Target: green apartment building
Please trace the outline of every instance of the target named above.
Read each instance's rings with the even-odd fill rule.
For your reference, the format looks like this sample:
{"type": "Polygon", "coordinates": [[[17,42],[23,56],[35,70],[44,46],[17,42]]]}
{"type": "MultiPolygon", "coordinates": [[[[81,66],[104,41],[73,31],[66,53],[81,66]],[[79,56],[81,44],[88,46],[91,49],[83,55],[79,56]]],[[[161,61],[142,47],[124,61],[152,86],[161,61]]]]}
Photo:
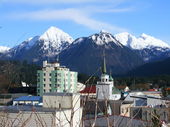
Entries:
{"type": "Polygon", "coordinates": [[[77,77],[78,73],[76,72],[71,71],[67,68],[63,66],[62,65],[61,67],[59,63],[47,63],[47,61],[43,61],[43,66],[42,70],[38,70],[37,73],[37,95],[41,96],[44,94],[42,93],[57,92],[67,92],[71,93],[76,92],[77,84],[77,77]]]}

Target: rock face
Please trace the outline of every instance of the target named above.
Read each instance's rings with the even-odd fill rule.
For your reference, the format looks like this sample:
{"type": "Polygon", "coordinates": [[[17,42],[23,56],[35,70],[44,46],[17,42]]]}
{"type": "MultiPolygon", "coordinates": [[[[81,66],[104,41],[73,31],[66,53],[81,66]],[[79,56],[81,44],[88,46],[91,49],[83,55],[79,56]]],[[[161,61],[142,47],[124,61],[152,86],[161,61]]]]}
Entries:
{"type": "Polygon", "coordinates": [[[60,54],[60,61],[65,65],[73,69],[82,73],[91,74],[95,73],[100,73],[100,69],[103,59],[103,52],[105,52],[106,61],[107,65],[107,71],[111,71],[114,75],[122,74],[142,64],[143,60],[132,50],[125,46],[124,46],[116,40],[114,36],[113,36],[109,33],[105,32],[101,32],[88,37],[80,38],[76,39],[67,49],[62,51],[60,54]]]}

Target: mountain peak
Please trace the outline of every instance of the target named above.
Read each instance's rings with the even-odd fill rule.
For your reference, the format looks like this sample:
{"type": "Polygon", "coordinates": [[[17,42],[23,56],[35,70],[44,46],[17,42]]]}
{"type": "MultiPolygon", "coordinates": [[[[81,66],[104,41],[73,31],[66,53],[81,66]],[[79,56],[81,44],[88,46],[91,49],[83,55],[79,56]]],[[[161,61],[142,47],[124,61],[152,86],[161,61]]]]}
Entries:
{"type": "Polygon", "coordinates": [[[13,58],[19,59],[17,58],[22,56],[23,58],[32,59],[32,61],[37,62],[40,56],[45,59],[51,57],[55,56],[63,50],[67,48],[73,40],[73,38],[69,35],[61,30],[57,28],[52,26],[45,32],[40,36],[35,36],[31,38],[30,38],[23,42],[19,45],[9,50],[9,51],[6,55],[6,57],[13,58]],[[31,50],[31,54],[29,53],[31,50]]]}
{"type": "Polygon", "coordinates": [[[98,45],[102,45],[107,44],[111,42],[114,43],[119,46],[122,46],[114,37],[111,33],[107,32],[102,30],[102,31],[99,32],[101,33],[94,34],[89,37],[89,39],[92,39],[94,43],[96,43],[98,45]]]}
{"type": "Polygon", "coordinates": [[[67,41],[68,43],[72,43],[73,39],[72,37],[60,29],[53,26],[52,26],[45,32],[44,33],[44,34],[40,36],[40,40],[48,41],[53,42],[60,42],[67,41]]]}
{"type": "Polygon", "coordinates": [[[103,29],[99,32],[102,34],[103,33],[109,33],[109,32],[103,29]]]}
{"type": "Polygon", "coordinates": [[[144,33],[143,33],[139,36],[142,37],[150,37],[148,36],[152,37],[151,36],[144,33]]]}

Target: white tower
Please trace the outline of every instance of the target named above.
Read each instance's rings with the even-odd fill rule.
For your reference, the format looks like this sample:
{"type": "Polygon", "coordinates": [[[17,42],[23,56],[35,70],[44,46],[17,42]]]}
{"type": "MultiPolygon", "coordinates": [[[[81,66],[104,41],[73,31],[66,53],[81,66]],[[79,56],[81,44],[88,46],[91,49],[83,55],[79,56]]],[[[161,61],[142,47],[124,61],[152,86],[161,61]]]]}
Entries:
{"type": "Polygon", "coordinates": [[[120,94],[119,90],[117,90],[114,86],[114,82],[112,77],[107,74],[106,73],[106,69],[105,56],[104,58],[102,70],[101,81],[97,82],[96,89],[97,95],[96,93],[97,99],[102,100],[119,100],[121,98],[121,94],[120,94]]]}

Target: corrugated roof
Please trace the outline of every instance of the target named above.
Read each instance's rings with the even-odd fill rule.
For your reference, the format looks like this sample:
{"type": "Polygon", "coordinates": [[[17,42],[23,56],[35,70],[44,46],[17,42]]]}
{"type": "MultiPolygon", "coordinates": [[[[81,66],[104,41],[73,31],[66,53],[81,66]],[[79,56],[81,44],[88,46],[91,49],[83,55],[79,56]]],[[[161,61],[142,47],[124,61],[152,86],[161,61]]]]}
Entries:
{"type": "Polygon", "coordinates": [[[42,97],[40,96],[22,96],[13,100],[16,101],[41,101],[42,99],[42,97]]]}

